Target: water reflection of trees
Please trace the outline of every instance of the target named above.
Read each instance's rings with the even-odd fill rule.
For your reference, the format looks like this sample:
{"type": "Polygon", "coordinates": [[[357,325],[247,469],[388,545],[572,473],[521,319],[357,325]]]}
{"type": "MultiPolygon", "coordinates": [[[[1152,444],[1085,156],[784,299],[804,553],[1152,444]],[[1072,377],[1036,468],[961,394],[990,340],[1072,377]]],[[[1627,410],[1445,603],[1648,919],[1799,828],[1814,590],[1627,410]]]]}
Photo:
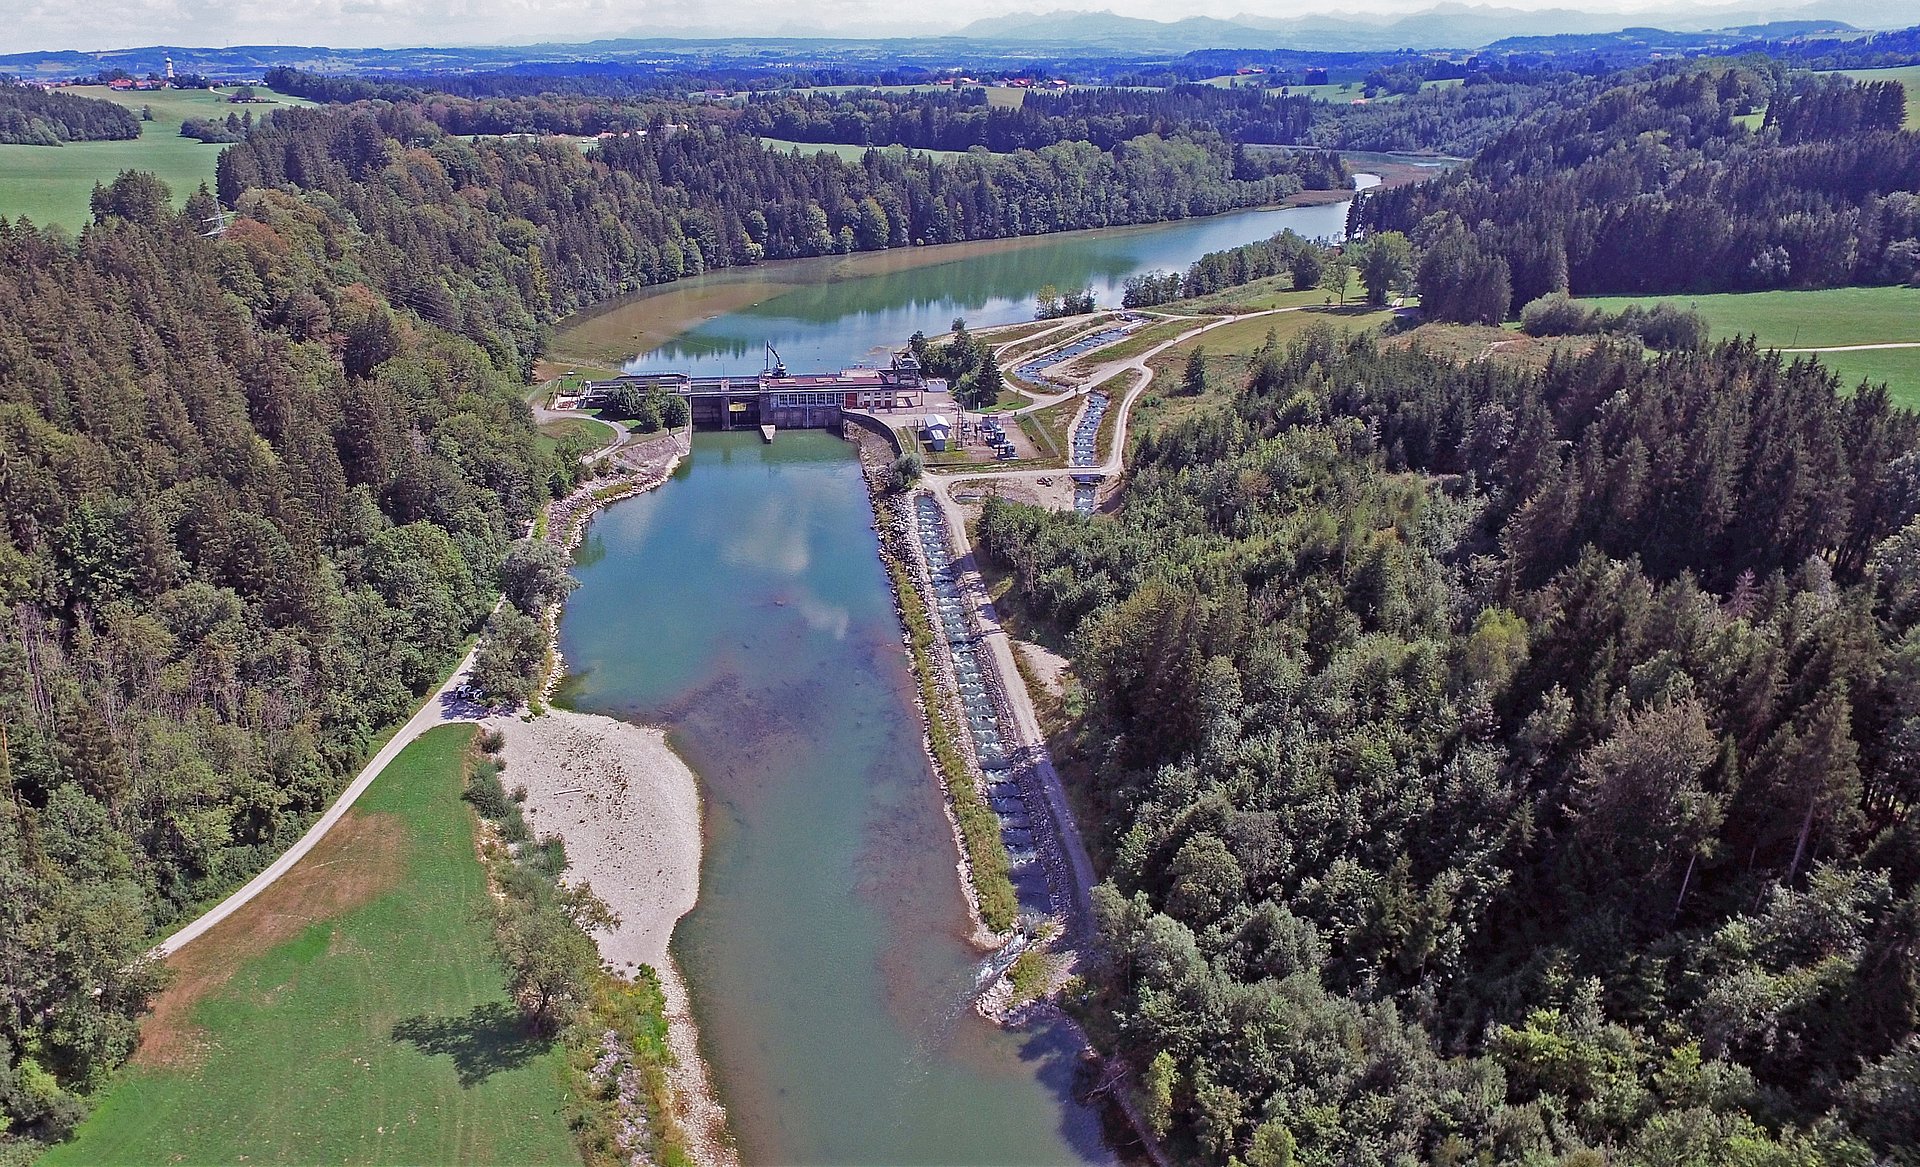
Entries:
{"type": "Polygon", "coordinates": [[[834,367],[880,355],[917,329],[944,330],[954,316],[966,316],[975,326],[1028,319],[1034,296],[1041,287],[1092,287],[1100,303],[1118,303],[1125,279],[1148,270],[1179,270],[1203,253],[1264,238],[1287,227],[1313,238],[1342,234],[1346,208],[1344,204],[1246,212],[1147,227],[1046,237],[998,244],[948,261],[883,272],[848,272],[842,262],[809,260],[760,270],[759,278],[799,284],[760,303],[704,321],[635,361],[633,368],[676,368],[709,375],[746,375],[759,370],[765,343],[773,343],[791,368],[834,367]]]}

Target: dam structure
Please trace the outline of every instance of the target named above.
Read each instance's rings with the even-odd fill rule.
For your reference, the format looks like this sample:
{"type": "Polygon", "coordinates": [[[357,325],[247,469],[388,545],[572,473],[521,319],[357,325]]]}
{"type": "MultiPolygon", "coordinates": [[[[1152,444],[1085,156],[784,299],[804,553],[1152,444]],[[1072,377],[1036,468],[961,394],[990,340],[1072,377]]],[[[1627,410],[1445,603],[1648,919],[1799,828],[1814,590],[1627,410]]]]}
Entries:
{"type": "Polygon", "coordinates": [[[883,411],[910,406],[921,391],[944,389],[940,382],[929,383],[912,352],[897,352],[885,368],[858,367],[822,373],[790,373],[770,347],[768,367],[756,376],[693,376],[680,372],[640,372],[586,383],[578,396],[555,401],[556,407],[589,409],[610,404],[621,390],[629,387],[673,393],[687,400],[692,426],[697,430],[731,430],[764,427],[839,430],[844,410],[883,411]]]}

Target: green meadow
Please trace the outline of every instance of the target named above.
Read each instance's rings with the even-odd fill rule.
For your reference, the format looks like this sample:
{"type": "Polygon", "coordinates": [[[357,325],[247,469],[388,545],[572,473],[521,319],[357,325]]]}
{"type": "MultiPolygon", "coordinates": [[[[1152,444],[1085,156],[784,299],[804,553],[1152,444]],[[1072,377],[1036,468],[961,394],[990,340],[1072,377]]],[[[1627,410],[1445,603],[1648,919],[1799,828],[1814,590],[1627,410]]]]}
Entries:
{"type": "Polygon", "coordinates": [[[269,891],[172,959],[173,980],[143,1027],[141,1051],[106,1092],[75,1138],[42,1157],[47,1166],[150,1163],[579,1163],[566,1119],[565,1048],[529,1038],[505,988],[481,914],[489,895],[475,849],[475,816],[461,800],[471,725],[435,729],[404,750],[321,845],[269,891]]]}
{"type": "Polygon", "coordinates": [[[1319,306],[1267,316],[1256,316],[1220,326],[1183,342],[1155,361],[1155,365],[1171,364],[1174,355],[1182,362],[1193,349],[1202,348],[1213,357],[1251,357],[1264,347],[1270,334],[1283,346],[1316,325],[1329,325],[1343,330],[1356,331],[1385,326],[1395,320],[1395,310],[1350,303],[1346,308],[1319,306]]]}
{"type": "Polygon", "coordinates": [[[1920,64],[1889,68],[1846,70],[1839,71],[1859,81],[1900,81],[1904,86],[1906,98],[1904,129],[1920,129],[1920,64]]]}
{"type": "MultiPolygon", "coordinates": [[[[1663,299],[1700,311],[1708,320],[1714,339],[1752,334],[1762,345],[1786,349],[1912,342],[1920,344],[1920,287],[1883,286],[1666,297],[1599,297],[1582,299],[1613,312],[1630,303],[1649,305],[1663,299]]],[[[1840,375],[1844,387],[1851,388],[1863,381],[1886,382],[1896,399],[1908,407],[1920,408],[1920,347],[1818,353],[1818,358],[1840,375]]]]}
{"type": "Polygon", "coordinates": [[[57,224],[76,231],[90,221],[90,195],[95,184],[110,182],[125,169],[151,171],[168,184],[177,206],[202,182],[212,184],[220,146],[180,136],[178,130],[185,117],[225,118],[228,113],[251,111],[256,119],[280,104],[308,104],[261,88],[255,90],[275,103],[229,104],[227,90],[164,90],[144,92],[117,92],[102,86],[78,86],[61,91],[72,95],[106,99],[139,112],[143,105],[152,109],[153,121],[143,122],[141,138],[127,141],[76,142],[58,146],[0,145],[0,215],[11,219],[25,216],[38,225],[57,224]]]}
{"type": "MultiPolygon", "coordinates": [[[[1306,96],[1319,101],[1346,104],[1363,98],[1363,81],[1352,80],[1318,85],[1293,85],[1286,87],[1286,93],[1295,96],[1306,96]]],[[[1229,74],[1204,79],[1199,83],[1224,88],[1264,84],[1268,79],[1261,75],[1242,76],[1229,74]]],[[[1421,89],[1448,88],[1462,84],[1462,80],[1456,78],[1422,82],[1421,89]]],[[[1382,93],[1366,100],[1383,102],[1399,100],[1403,95],[1382,93]]]]}
{"type": "MultiPolygon", "coordinates": [[[[766,137],[760,139],[767,148],[782,151],[795,151],[832,154],[843,159],[856,162],[862,159],[869,147],[860,145],[832,143],[809,143],[766,137]]],[[[962,151],[917,150],[912,152],[931,156],[940,159],[963,157],[962,151]]],[[[894,153],[907,153],[906,147],[890,145],[877,148],[894,153]]]]}

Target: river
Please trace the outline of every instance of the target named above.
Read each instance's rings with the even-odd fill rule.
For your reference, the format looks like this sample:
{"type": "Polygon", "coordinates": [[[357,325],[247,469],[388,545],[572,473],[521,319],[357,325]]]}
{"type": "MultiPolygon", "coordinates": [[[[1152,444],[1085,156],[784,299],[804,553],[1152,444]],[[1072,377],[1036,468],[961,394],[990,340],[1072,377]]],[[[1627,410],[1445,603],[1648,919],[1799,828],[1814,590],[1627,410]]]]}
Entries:
{"type": "MultiPolygon", "coordinates": [[[[1098,1114],[1075,1100],[1076,1045],[1063,1027],[1004,1032],[970,1012],[981,955],[973,946],[942,796],[924,755],[900,633],[852,446],[821,431],[787,431],[769,446],[755,434],[702,434],[670,483],[598,515],[576,561],[580,585],[564,609],[560,645],[574,672],[562,696],[572,707],[663,725],[702,781],[708,835],[698,907],[677,928],[673,948],[691,990],[702,1041],[746,1163],[1071,1163],[1111,1161],[1098,1114]]],[[[646,359],[648,366],[757,371],[761,338],[772,339],[793,368],[840,367],[960,314],[981,325],[1028,318],[1038,287],[1091,285],[1110,303],[1125,276],[1293,228],[1309,235],[1338,235],[1344,203],[1032,241],[908,268],[805,284],[790,271],[759,271],[775,293],[700,323],[646,359]]],[[[645,298],[618,309],[645,312],[645,298]]]]}

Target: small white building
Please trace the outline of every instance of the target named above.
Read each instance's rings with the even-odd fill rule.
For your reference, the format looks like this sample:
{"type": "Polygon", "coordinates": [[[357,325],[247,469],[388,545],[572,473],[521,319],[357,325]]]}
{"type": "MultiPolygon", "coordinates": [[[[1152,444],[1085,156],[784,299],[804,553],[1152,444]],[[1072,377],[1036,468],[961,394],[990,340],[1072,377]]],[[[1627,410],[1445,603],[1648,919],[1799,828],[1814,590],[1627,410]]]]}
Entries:
{"type": "Polygon", "coordinates": [[[927,414],[923,420],[923,435],[932,452],[946,452],[952,433],[952,423],[946,416],[938,414],[927,414]]]}

